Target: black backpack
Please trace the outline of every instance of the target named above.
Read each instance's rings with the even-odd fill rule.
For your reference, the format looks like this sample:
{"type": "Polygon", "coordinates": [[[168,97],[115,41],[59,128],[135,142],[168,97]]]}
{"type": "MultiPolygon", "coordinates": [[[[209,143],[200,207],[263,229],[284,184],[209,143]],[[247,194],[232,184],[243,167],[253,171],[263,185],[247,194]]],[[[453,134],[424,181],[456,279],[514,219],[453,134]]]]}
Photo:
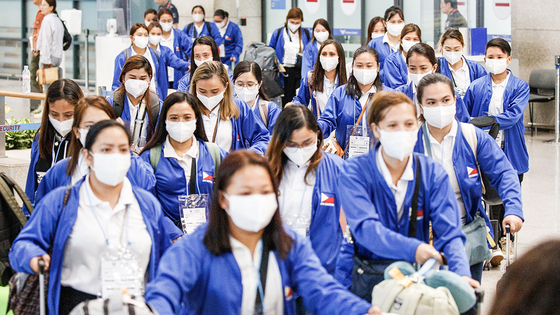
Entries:
{"type": "Polygon", "coordinates": [[[12,269],[9,262],[9,252],[13,242],[27,221],[27,218],[23,212],[16,199],[14,193],[15,190],[31,214],[33,210],[33,206],[20,186],[4,173],[0,173],[0,286],[6,286],[11,278],[15,273],[12,269]]]}
{"type": "MultiPolygon", "coordinates": [[[[194,22],[188,24],[186,31],[187,36],[190,36],[188,35],[190,31],[194,24],[194,22]]],[[[211,26],[209,22],[205,22],[205,23],[207,30],[211,37],[211,26]]],[[[195,28],[195,33],[192,34],[196,36],[191,37],[194,39],[197,38],[199,34],[196,34],[196,30],[195,28]]]]}
{"type": "Polygon", "coordinates": [[[261,67],[262,73],[263,88],[266,96],[273,98],[283,94],[283,90],[279,70],[279,61],[276,55],[275,49],[263,43],[257,42],[252,42],[246,46],[245,54],[243,60],[255,62],[261,67]]]}
{"type": "Polygon", "coordinates": [[[64,21],[61,20],[59,16],[59,20],[60,20],[62,24],[64,29],[63,44],[63,50],[66,51],[69,49],[72,44],[72,37],[68,31],[64,21]]]}

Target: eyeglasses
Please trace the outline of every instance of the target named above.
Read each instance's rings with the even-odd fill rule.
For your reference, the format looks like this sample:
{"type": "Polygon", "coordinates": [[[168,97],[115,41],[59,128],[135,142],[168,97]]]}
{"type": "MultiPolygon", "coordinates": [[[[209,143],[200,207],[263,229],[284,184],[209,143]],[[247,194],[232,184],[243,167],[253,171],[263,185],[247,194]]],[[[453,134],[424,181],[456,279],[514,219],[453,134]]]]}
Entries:
{"type": "Polygon", "coordinates": [[[236,87],[243,88],[252,88],[258,85],[258,83],[252,82],[248,82],[245,84],[244,84],[241,82],[236,82],[235,85],[236,87]]]}

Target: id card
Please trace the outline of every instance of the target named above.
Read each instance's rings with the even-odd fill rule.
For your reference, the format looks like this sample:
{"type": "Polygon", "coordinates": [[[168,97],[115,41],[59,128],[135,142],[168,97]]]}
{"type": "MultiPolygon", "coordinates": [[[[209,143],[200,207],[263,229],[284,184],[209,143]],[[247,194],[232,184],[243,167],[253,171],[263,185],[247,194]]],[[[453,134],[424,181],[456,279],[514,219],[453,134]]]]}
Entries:
{"type": "Polygon", "coordinates": [[[133,259],[122,259],[114,260],[102,259],[101,266],[102,294],[103,299],[106,299],[116,292],[121,293],[125,291],[132,296],[142,296],[141,285],[139,274],[139,265],[137,260],[133,259]]]}
{"type": "Polygon", "coordinates": [[[179,197],[181,220],[183,232],[186,234],[192,234],[197,227],[207,222],[208,196],[207,194],[194,194],[192,195],[184,195],[179,197]]]}
{"type": "Polygon", "coordinates": [[[349,142],[348,157],[349,158],[350,158],[362,155],[368,152],[369,150],[370,138],[366,136],[350,136],[349,142]]]}

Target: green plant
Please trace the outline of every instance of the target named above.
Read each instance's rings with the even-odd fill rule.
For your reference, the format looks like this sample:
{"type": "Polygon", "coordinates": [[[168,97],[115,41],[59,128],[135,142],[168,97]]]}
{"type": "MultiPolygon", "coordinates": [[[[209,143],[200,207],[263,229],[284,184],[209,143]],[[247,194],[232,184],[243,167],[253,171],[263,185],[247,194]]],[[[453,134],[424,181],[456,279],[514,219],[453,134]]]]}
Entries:
{"type": "MultiPolygon", "coordinates": [[[[36,132],[36,130],[25,130],[23,131],[13,131],[5,133],[6,145],[6,150],[21,149],[30,149],[36,132]]],[[[12,117],[11,119],[7,119],[5,123],[8,125],[21,124],[31,123],[30,119],[26,118],[19,119],[19,120],[12,117]]]]}

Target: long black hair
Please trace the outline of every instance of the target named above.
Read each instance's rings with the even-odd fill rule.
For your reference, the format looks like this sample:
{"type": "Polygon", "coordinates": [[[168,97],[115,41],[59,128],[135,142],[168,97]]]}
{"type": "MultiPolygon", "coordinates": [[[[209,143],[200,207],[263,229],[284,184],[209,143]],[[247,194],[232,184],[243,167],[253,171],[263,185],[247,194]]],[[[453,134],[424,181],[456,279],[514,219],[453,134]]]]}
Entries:
{"type": "Polygon", "coordinates": [[[336,74],[338,77],[338,86],[341,86],[347,83],[346,64],[344,50],[341,44],[337,41],[333,39],[328,39],[324,41],[319,50],[311,78],[311,80],[308,84],[312,91],[323,92],[324,70],[320,61],[321,55],[324,48],[328,45],[333,44],[336,48],[339,60],[336,70],[336,74]]]}
{"type": "Polygon", "coordinates": [[[260,67],[256,62],[250,61],[241,61],[235,67],[232,80],[235,82],[239,76],[243,74],[248,72],[252,73],[255,77],[257,81],[261,85],[259,89],[259,96],[261,100],[269,101],[269,99],[264,92],[264,85],[260,83],[262,83],[262,71],[260,67]]]}
{"type": "Polygon", "coordinates": [[[190,59],[191,66],[190,71],[190,75],[191,83],[194,73],[198,67],[196,64],[194,56],[194,47],[198,45],[206,45],[211,47],[212,54],[213,58],[213,61],[221,61],[220,57],[219,56],[219,50],[217,45],[213,38],[210,36],[205,36],[207,35],[196,38],[193,42],[191,53],[191,61],[190,59]]]}
{"type": "Polygon", "coordinates": [[[208,141],[203,124],[202,114],[197,100],[195,96],[191,94],[182,92],[174,92],[167,97],[163,103],[159,117],[157,127],[152,137],[144,147],[141,153],[149,150],[152,148],[162,144],[166,140],[168,133],[166,127],[166,119],[169,109],[174,105],[178,103],[187,102],[193,110],[197,121],[196,124],[196,128],[193,135],[198,139],[204,141],[208,141]]]}
{"type": "MultiPolygon", "coordinates": [[[[349,78],[346,87],[346,93],[349,95],[354,97],[358,99],[362,96],[362,92],[359,87],[357,79],[356,79],[353,74],[349,78]]],[[[373,55],[377,63],[378,70],[379,68],[379,55],[377,51],[373,48],[369,46],[362,46],[355,51],[353,57],[352,68],[352,72],[356,58],[360,55],[364,53],[369,53],[373,55]]],[[[382,81],[380,77],[379,72],[373,84],[376,86],[378,92],[382,90],[382,81]]]]}

